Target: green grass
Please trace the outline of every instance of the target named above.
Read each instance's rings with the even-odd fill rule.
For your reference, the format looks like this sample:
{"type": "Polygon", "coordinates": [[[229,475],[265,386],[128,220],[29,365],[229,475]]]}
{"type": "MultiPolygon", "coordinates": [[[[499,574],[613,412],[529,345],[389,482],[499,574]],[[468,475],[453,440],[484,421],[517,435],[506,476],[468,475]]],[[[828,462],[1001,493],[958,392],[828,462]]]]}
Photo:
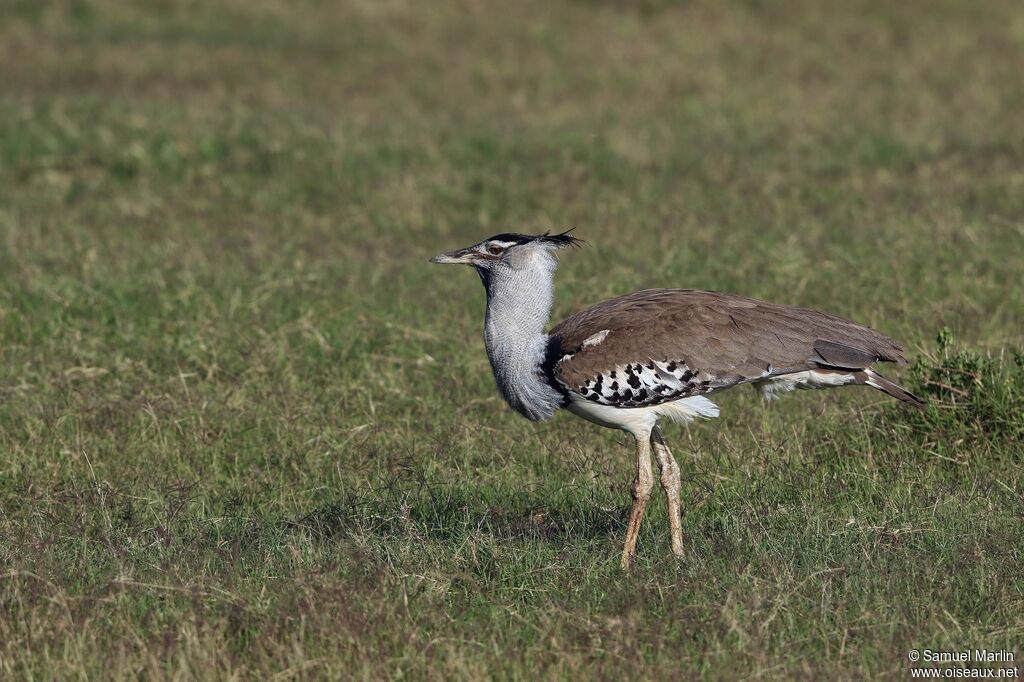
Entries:
{"type": "Polygon", "coordinates": [[[909,649],[1020,648],[1024,632],[1024,371],[1013,353],[1024,344],[1024,10],[1009,2],[570,2],[114,2],[9,2],[0,6],[0,677],[7,679],[414,678],[907,679],[909,649]],[[684,473],[686,562],[672,562],[660,496],[643,528],[635,574],[618,570],[633,453],[626,437],[565,416],[536,426],[511,414],[495,392],[481,341],[483,294],[472,272],[428,266],[428,257],[498,232],[570,228],[592,245],[562,257],[555,318],[612,295],[650,286],[698,286],[824,309],[871,325],[906,342],[914,364],[901,378],[932,400],[928,412],[912,413],[865,389],[800,394],[764,407],[747,390],[721,396],[722,419],[668,432],[684,473]]]}

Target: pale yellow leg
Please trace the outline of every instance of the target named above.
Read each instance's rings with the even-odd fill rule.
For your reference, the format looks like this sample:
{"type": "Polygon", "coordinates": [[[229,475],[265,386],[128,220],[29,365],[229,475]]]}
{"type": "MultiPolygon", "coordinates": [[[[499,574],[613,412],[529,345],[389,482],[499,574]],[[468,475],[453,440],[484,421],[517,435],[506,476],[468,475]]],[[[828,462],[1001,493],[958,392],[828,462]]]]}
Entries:
{"type": "Polygon", "coordinates": [[[661,485],[666,494],[668,502],[668,512],[672,552],[677,557],[683,557],[683,539],[681,523],[681,505],[680,501],[681,477],[679,465],[671,453],[659,428],[655,426],[652,432],[651,441],[654,452],[658,460],[661,471],[661,485]]]}
{"type": "Polygon", "coordinates": [[[637,474],[632,486],[632,493],[633,501],[628,524],[621,564],[624,569],[628,569],[632,566],[639,531],[645,509],[653,488],[653,477],[651,461],[651,446],[649,438],[637,437],[637,474]]]}

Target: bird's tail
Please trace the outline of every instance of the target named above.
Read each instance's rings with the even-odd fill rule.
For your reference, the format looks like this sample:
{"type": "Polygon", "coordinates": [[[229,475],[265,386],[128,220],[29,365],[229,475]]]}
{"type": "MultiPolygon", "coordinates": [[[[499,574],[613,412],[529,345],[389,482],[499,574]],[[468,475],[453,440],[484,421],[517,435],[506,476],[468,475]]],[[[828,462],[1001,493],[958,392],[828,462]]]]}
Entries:
{"type": "Polygon", "coordinates": [[[919,408],[923,408],[926,402],[897,384],[887,379],[870,368],[867,368],[858,372],[854,375],[858,383],[870,386],[902,401],[919,408]]]}

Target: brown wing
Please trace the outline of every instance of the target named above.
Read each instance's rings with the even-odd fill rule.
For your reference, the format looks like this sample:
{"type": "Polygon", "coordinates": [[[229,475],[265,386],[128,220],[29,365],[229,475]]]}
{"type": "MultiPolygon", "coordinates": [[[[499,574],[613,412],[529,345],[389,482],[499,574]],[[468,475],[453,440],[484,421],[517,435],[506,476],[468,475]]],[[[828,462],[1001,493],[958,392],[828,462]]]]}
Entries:
{"type": "Polygon", "coordinates": [[[551,373],[566,389],[598,402],[626,407],[655,404],[765,378],[815,368],[863,369],[877,361],[903,362],[901,346],[890,338],[861,325],[817,311],[767,303],[743,297],[707,291],[679,289],[651,289],[612,299],[570,316],[550,332],[557,358],[551,373]]]}

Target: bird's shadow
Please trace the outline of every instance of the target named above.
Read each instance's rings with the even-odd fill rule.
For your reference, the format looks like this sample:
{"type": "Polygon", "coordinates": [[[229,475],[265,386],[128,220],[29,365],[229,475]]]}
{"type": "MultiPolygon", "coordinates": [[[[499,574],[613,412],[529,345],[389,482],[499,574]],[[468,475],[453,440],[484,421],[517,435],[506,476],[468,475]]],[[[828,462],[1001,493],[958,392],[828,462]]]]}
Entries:
{"type": "Polygon", "coordinates": [[[307,534],[313,539],[326,541],[354,535],[370,535],[385,538],[411,537],[438,542],[457,542],[473,537],[488,536],[499,541],[539,541],[559,544],[571,540],[603,538],[623,532],[628,507],[608,506],[607,500],[598,499],[595,492],[576,486],[569,486],[554,490],[465,489],[423,486],[416,490],[399,490],[388,487],[347,491],[284,523],[287,531],[307,534]]]}

